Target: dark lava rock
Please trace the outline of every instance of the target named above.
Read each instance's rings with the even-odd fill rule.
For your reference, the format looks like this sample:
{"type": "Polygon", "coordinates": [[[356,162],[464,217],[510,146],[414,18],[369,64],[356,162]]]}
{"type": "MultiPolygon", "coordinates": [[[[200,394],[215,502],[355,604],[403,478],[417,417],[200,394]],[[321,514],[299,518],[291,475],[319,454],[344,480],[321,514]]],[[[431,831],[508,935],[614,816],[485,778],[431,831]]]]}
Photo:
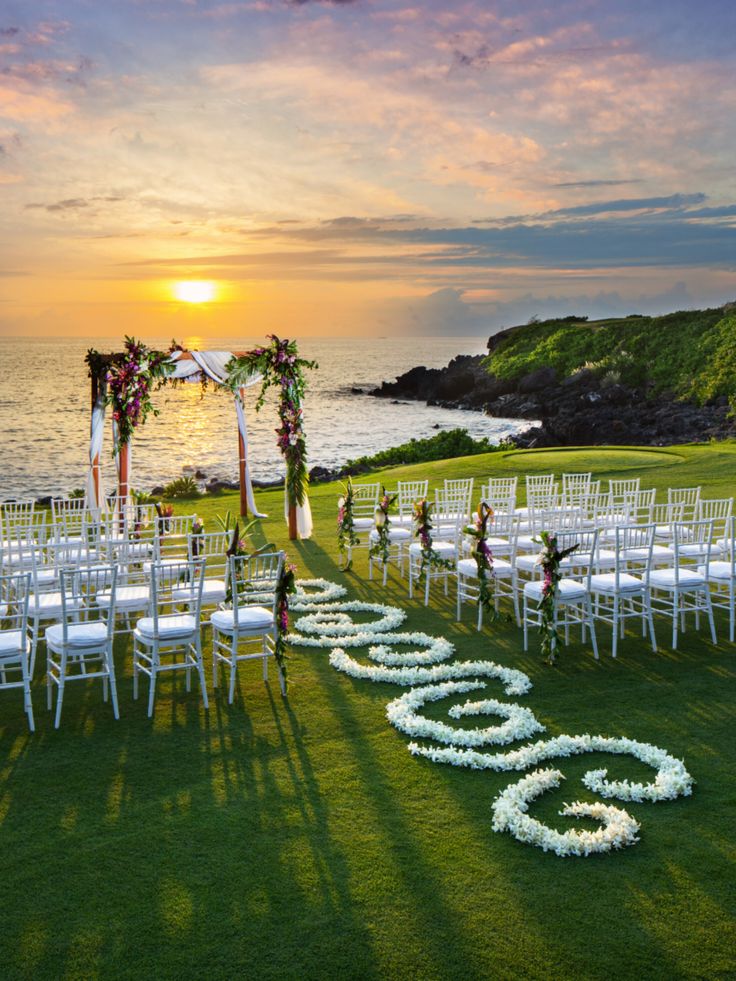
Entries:
{"type": "Polygon", "coordinates": [[[538,369],[522,377],[516,385],[518,392],[525,394],[539,392],[553,387],[556,383],[557,375],[555,369],[547,367],[538,369]]]}
{"type": "Polygon", "coordinates": [[[309,472],[309,479],[311,483],[328,482],[337,479],[338,475],[337,472],[321,466],[314,466],[309,472]]]}
{"type": "Polygon", "coordinates": [[[205,473],[199,469],[197,469],[194,475],[195,479],[202,480],[206,479],[206,473],[205,473]]]}

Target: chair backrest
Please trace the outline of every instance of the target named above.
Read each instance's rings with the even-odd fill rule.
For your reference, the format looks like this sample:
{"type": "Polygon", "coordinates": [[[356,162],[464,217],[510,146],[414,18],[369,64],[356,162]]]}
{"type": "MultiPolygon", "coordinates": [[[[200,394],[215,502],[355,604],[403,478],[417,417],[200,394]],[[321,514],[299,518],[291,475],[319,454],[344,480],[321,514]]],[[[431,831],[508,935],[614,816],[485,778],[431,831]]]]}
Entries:
{"type": "Polygon", "coordinates": [[[276,589],[284,562],[284,552],[273,552],[250,556],[230,556],[230,580],[233,591],[233,610],[234,626],[237,630],[239,622],[239,611],[250,606],[264,606],[264,600],[272,606],[275,623],[277,596],[276,589]]]}
{"type": "Polygon", "coordinates": [[[60,585],[62,613],[61,618],[64,645],[68,644],[68,630],[71,623],[86,623],[96,621],[104,623],[106,627],[106,640],[111,642],[115,624],[115,606],[118,570],[114,564],[106,565],[91,565],[62,569],[60,573],[60,585]],[[104,591],[110,596],[104,607],[95,602],[96,594],[104,591]]]}
{"type": "Polygon", "coordinates": [[[229,565],[227,552],[232,540],[231,532],[222,531],[196,534],[190,532],[188,539],[188,556],[191,561],[202,558],[206,559],[206,576],[210,578],[227,580],[229,572],[229,565]]]}
{"type": "Polygon", "coordinates": [[[188,552],[188,537],[191,532],[192,525],[197,516],[194,514],[185,516],[177,515],[166,518],[156,517],[155,525],[154,552],[156,561],[182,558],[186,559],[188,552]]]}
{"type": "Polygon", "coordinates": [[[489,485],[484,485],[481,489],[481,500],[493,509],[494,513],[504,512],[507,513],[514,513],[516,506],[516,496],[515,492],[494,491],[489,485]]]}
{"type": "Polygon", "coordinates": [[[194,617],[198,625],[200,620],[206,560],[204,558],[191,561],[185,557],[180,560],[167,560],[165,565],[160,562],[152,562],[149,570],[150,582],[150,605],[153,624],[153,638],[159,638],[159,624],[161,617],[179,613],[182,603],[181,588],[187,587],[186,603],[190,614],[194,617]]]}
{"type": "MultiPolygon", "coordinates": [[[[14,573],[0,574],[0,631],[0,637],[18,633],[19,644],[21,651],[25,652],[29,651],[28,624],[28,616],[30,587],[30,573],[14,573]]],[[[0,674],[0,688],[4,680],[0,674]]],[[[13,642],[17,639],[12,637],[13,642]]]]}
{"type": "Polygon", "coordinates": [[[399,481],[397,502],[399,514],[403,515],[412,513],[414,503],[419,500],[427,496],[428,490],[428,480],[417,480],[415,481],[399,481]]]}
{"type": "Polygon", "coordinates": [[[35,509],[35,500],[11,500],[0,503],[0,524],[4,537],[10,537],[12,530],[15,525],[21,525],[25,526],[32,523],[35,509]]]}
{"type": "Polygon", "coordinates": [[[588,579],[595,564],[598,542],[598,529],[559,530],[552,528],[545,528],[544,530],[555,536],[558,550],[563,551],[574,546],[578,546],[574,552],[562,560],[561,567],[564,574],[568,575],[578,568],[588,579]]]}
{"type": "Polygon", "coordinates": [[[638,492],[640,490],[641,478],[630,478],[626,479],[613,479],[609,480],[609,494],[614,498],[638,492]]]}
{"type": "Polygon", "coordinates": [[[547,509],[556,506],[560,503],[559,486],[557,483],[553,482],[532,486],[527,486],[527,507],[530,512],[547,509]]]}
{"type": "Polygon", "coordinates": [[[566,497],[577,497],[590,491],[592,483],[592,472],[586,473],[562,473],[562,494],[566,497]]]}
{"type": "Polygon", "coordinates": [[[470,500],[472,500],[474,484],[474,478],[444,479],[444,489],[445,493],[451,496],[457,496],[464,495],[470,500]]]}
{"type": "Polygon", "coordinates": [[[621,575],[633,571],[639,570],[646,573],[652,568],[652,557],[655,538],[655,526],[651,524],[641,524],[615,525],[613,545],[615,553],[615,564],[614,571],[616,588],[618,589],[621,575]]]}
{"type": "Polygon", "coordinates": [[[722,543],[726,561],[730,561],[731,567],[731,577],[736,579],[736,516],[732,515],[727,520],[725,533],[722,543]]]}
{"type": "Polygon", "coordinates": [[[733,497],[721,499],[700,499],[696,511],[696,517],[700,520],[714,520],[714,534],[717,536],[725,536],[728,522],[732,515],[733,511],[733,497]]]}
{"type": "Polygon", "coordinates": [[[82,515],[87,509],[85,498],[71,498],[62,497],[60,498],[52,498],[51,505],[53,520],[55,523],[75,514],[82,515]]]}
{"type": "Polygon", "coordinates": [[[673,504],[679,504],[683,505],[683,512],[685,520],[693,519],[696,515],[697,509],[700,498],[701,488],[699,487],[677,488],[668,488],[668,503],[673,504]]]}
{"type": "Polygon", "coordinates": [[[682,565],[706,565],[706,572],[710,561],[714,534],[714,521],[710,519],[697,521],[678,521],[673,524],[673,531],[672,546],[675,556],[675,569],[682,565]]]}
{"type": "Polygon", "coordinates": [[[654,504],[651,509],[649,522],[659,526],[671,526],[676,522],[680,522],[685,520],[685,505],[681,502],[669,502],[667,503],[654,504]]]}
{"type": "Polygon", "coordinates": [[[353,511],[354,517],[373,517],[380,498],[381,484],[378,482],[374,483],[357,484],[353,482],[353,511]]]}
{"type": "Polygon", "coordinates": [[[490,478],[488,482],[481,489],[483,495],[506,497],[512,496],[515,498],[517,493],[518,477],[498,477],[490,478]]]}

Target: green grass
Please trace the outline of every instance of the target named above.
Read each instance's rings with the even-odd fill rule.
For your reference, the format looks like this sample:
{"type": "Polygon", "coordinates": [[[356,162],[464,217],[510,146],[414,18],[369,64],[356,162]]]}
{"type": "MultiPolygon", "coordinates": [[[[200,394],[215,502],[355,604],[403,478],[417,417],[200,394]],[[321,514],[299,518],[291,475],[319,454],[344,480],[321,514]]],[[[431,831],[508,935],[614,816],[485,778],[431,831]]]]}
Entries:
{"type": "MultiPolygon", "coordinates": [[[[457,770],[410,757],[404,738],[384,721],[385,703],[405,689],[352,680],[330,668],[325,650],[297,649],[289,665],[293,684],[288,702],[261,681],[259,665],[241,666],[236,703],[230,708],[220,691],[205,713],[196,690],[186,693],[182,679],[162,679],[153,720],[147,719],[145,698],[132,702],[130,659],[124,643],[117,652],[122,718],[116,723],[95,684],[69,687],[60,732],[53,731],[40,681],[35,684],[36,734],[28,735],[17,693],[0,692],[0,824],[2,835],[0,977],[11,978],[581,978],[723,978],[734,975],[735,785],[733,770],[736,656],[721,619],[719,645],[691,629],[677,654],[665,646],[666,627],[658,628],[662,650],[656,655],[630,634],[614,663],[603,631],[600,663],[579,645],[571,645],[555,670],[544,667],[535,648],[523,654],[517,628],[504,625],[475,633],[470,609],[456,626],[452,601],[437,591],[430,610],[407,599],[405,583],[392,574],[385,599],[409,611],[407,626],[450,637],[460,658],[490,658],[528,672],[535,687],[523,699],[553,734],[585,732],[624,735],[654,743],[683,758],[697,782],[693,797],[654,805],[625,805],[642,824],[640,843],[616,855],[564,860],[491,832],[491,801],[515,776],[457,770]]],[[[382,472],[385,481],[427,473],[434,482],[444,477],[593,469],[597,476],[641,475],[644,487],[701,485],[709,497],[733,493],[736,443],[651,450],[614,448],[499,453],[382,472]]],[[[311,491],[317,531],[313,540],[288,546],[301,574],[345,581],[353,597],[378,597],[381,589],[366,582],[365,551],[352,574],[338,572],[334,532],[336,486],[322,484],[311,491]]],[[[535,804],[533,813],[561,828],[567,824],[555,815],[561,801],[588,797],[578,779],[591,766],[608,765],[613,778],[646,776],[652,771],[625,758],[595,756],[554,762],[567,776],[564,787],[535,804]]],[[[286,545],[280,492],[260,493],[258,503],[273,515],[256,535],[286,545]]],[[[191,504],[214,528],[214,514],[236,506],[234,494],[191,504]]],[[[427,710],[441,719],[449,700],[427,710]]],[[[491,681],[488,696],[504,697],[491,681]]]]}

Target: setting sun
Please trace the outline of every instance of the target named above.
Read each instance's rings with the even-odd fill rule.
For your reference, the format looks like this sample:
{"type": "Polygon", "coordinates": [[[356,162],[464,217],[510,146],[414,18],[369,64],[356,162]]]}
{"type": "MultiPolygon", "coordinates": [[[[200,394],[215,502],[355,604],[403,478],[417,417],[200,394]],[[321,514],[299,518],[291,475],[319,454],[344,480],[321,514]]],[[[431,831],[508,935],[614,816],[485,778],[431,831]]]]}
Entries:
{"type": "Polygon", "coordinates": [[[174,293],[177,299],[183,302],[192,303],[201,303],[208,302],[214,299],[215,293],[215,286],[213,282],[209,281],[180,281],[175,284],[174,289],[174,293]]]}

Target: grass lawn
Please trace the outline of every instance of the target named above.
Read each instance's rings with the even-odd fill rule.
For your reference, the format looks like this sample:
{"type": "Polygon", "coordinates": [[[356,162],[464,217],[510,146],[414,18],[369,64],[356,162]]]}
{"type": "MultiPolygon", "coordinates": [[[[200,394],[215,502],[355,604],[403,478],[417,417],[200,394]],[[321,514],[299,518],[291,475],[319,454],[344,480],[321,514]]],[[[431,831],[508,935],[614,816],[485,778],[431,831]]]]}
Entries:
{"type": "MultiPolygon", "coordinates": [[[[288,545],[300,574],[345,582],[352,598],[372,598],[402,606],[410,613],[405,628],[449,637],[459,659],[485,658],[526,671],[535,687],[521,699],[547,727],[547,736],[585,732],[627,736],[658,745],[684,760],[697,783],[692,797],[660,804],[623,804],[642,825],[641,842],[622,852],[585,859],[561,859],[491,830],[491,801],[518,776],[454,769],[411,757],[403,737],[384,720],[385,704],[406,689],[351,679],[329,667],[326,650],[296,649],[289,664],[292,683],[288,702],[281,698],[275,673],[264,687],[259,664],[241,665],[236,702],[230,708],[221,688],[205,713],[196,688],[187,694],[182,678],[162,678],[152,721],[146,717],[146,699],[133,703],[129,652],[122,641],[117,654],[122,719],[116,723],[96,684],[68,687],[60,731],[53,731],[39,670],[34,692],[37,732],[29,736],[18,692],[0,692],[0,823],[2,834],[0,978],[232,979],[237,978],[723,978],[736,976],[736,783],[733,764],[736,741],[736,650],[719,618],[719,644],[690,628],[676,654],[667,648],[668,628],[658,621],[658,655],[630,633],[612,661],[609,634],[600,627],[601,661],[574,643],[554,669],[544,666],[535,646],[524,655],[518,628],[504,624],[475,632],[469,607],[461,626],[454,623],[454,600],[436,588],[430,609],[407,599],[406,583],[393,572],[386,592],[368,582],[365,550],[347,575],[338,570],[334,525],[337,487],[320,485],[311,494],[316,523],[314,540],[288,545]]],[[[452,476],[593,470],[598,477],[641,476],[644,488],[701,484],[706,497],[734,494],[736,443],[662,449],[586,449],[486,455],[385,471],[385,482],[427,474],[433,483],[452,476]]],[[[612,779],[649,779],[653,771],[629,758],[594,755],[553,762],[568,780],[531,807],[535,815],[561,829],[574,823],[555,815],[563,801],[594,799],[579,782],[585,770],[607,765],[612,779]]],[[[281,492],[259,492],[259,505],[273,515],[254,535],[287,547],[281,492]]],[[[237,507],[235,494],[176,505],[177,514],[196,510],[214,531],[214,513],[237,507]]],[[[425,714],[443,720],[452,699],[428,707],[425,714]]],[[[489,680],[486,697],[508,698],[489,680]]]]}

